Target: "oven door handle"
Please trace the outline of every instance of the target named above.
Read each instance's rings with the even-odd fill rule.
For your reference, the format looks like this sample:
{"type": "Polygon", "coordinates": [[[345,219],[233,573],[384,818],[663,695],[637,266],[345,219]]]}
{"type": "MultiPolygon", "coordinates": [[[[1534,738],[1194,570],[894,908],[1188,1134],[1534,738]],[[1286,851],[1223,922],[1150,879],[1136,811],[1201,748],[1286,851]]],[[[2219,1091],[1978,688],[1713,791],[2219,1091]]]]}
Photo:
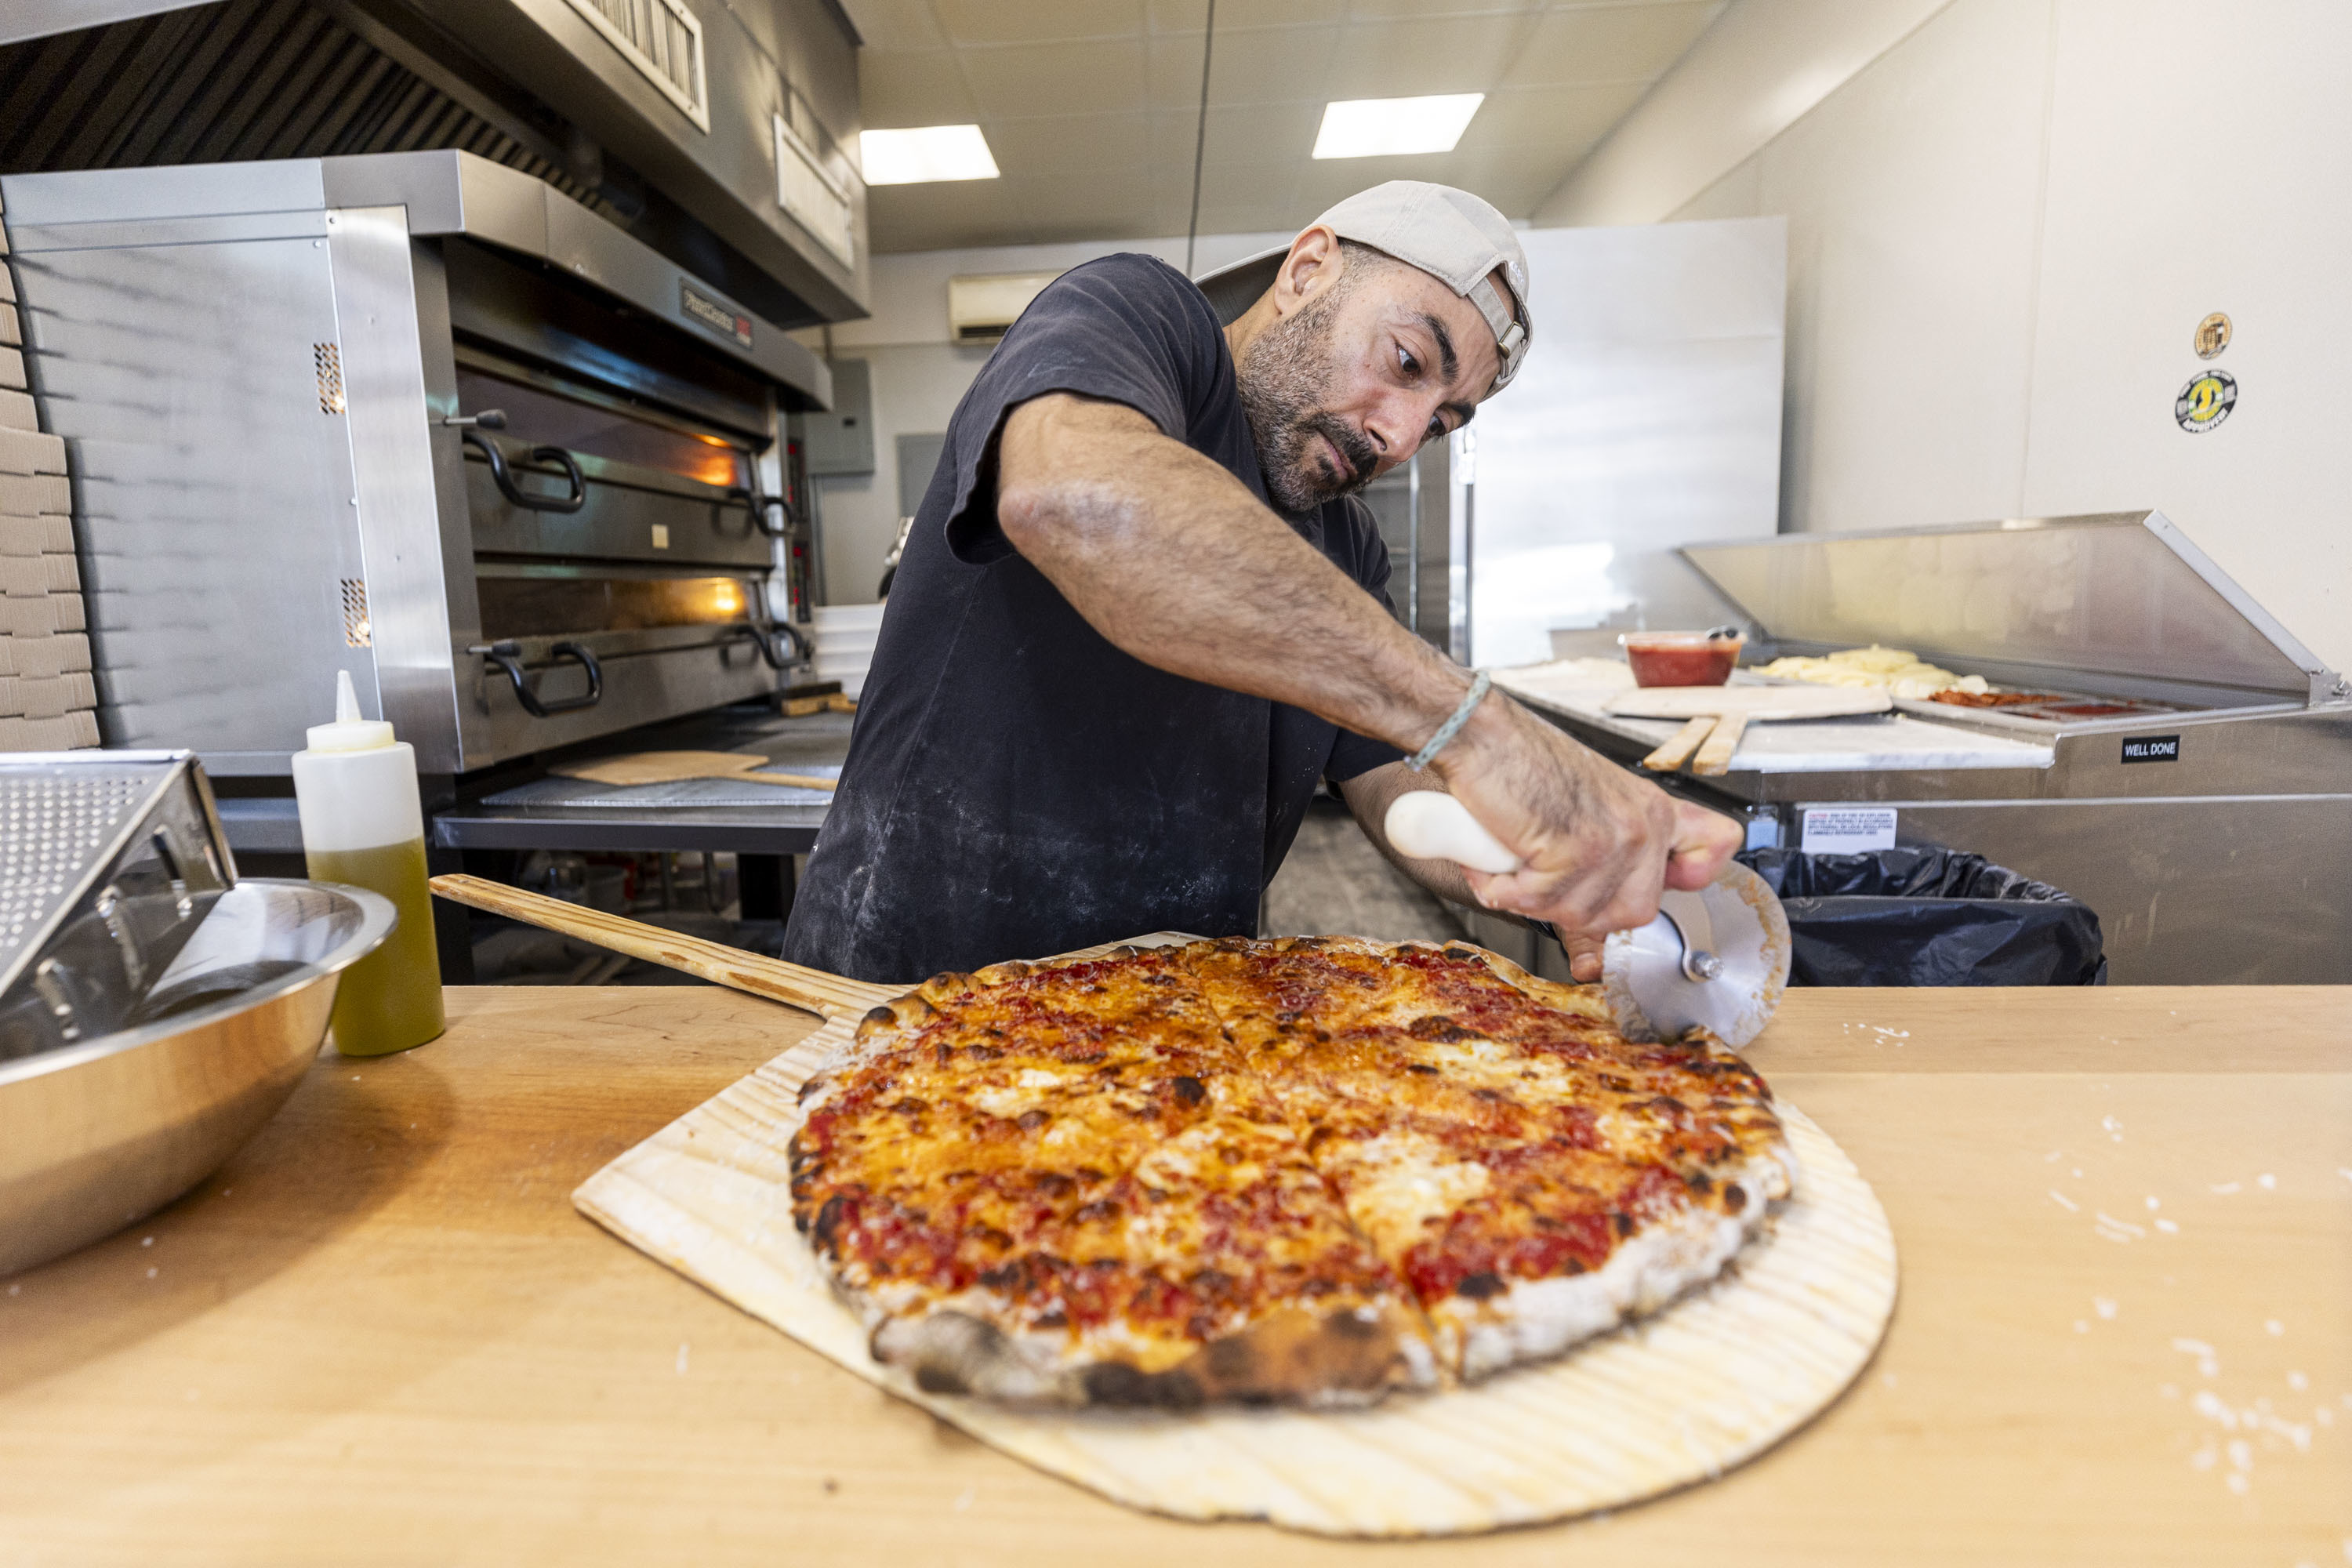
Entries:
{"type": "Polygon", "coordinates": [[[762,659],[772,669],[782,672],[814,656],[804,634],[789,623],[771,623],[767,625],[740,624],[733,628],[732,637],[747,637],[755,644],[762,659]],[[793,651],[789,657],[780,649],[780,643],[790,642],[793,651]]]}
{"type": "Polygon", "coordinates": [[[512,475],[501,447],[496,441],[471,427],[461,430],[461,441],[484,454],[496,486],[510,503],[527,510],[562,514],[576,513],[586,504],[585,477],[572,455],[564,448],[546,444],[530,448],[527,458],[533,462],[555,462],[564,469],[568,483],[567,493],[556,497],[523,490],[512,475]]]}
{"type": "Polygon", "coordinates": [[[580,643],[566,640],[551,645],[550,651],[557,659],[571,658],[580,663],[588,675],[588,689],[582,696],[551,700],[541,700],[531,688],[521,662],[520,644],[512,639],[471,647],[466,651],[479,655],[503,670],[510,681],[516,699],[529,714],[542,719],[594,706],[602,698],[603,685],[601,668],[593,654],[580,643]]]}
{"type": "Polygon", "coordinates": [[[754,527],[762,535],[771,539],[785,538],[792,532],[798,518],[787,497],[766,497],[760,479],[757,456],[746,453],[746,466],[750,481],[747,486],[732,488],[729,493],[747,505],[754,527]],[[768,521],[768,512],[772,508],[782,512],[782,521],[772,527],[768,521]]]}

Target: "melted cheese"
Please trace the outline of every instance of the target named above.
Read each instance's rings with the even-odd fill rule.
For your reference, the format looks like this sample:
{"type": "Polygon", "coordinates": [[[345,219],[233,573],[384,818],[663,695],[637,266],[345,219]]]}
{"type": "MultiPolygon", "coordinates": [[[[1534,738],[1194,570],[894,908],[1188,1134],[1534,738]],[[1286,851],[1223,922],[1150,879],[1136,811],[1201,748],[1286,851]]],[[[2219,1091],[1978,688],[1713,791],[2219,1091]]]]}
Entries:
{"type": "Polygon", "coordinates": [[[1384,1256],[1395,1257],[1425,1239],[1430,1223],[1447,1219],[1466,1202],[1488,1191],[1491,1173],[1484,1163],[1458,1159],[1433,1139],[1410,1131],[1399,1131],[1346,1145],[1332,1160],[1344,1184],[1348,1215],[1384,1256]]]}

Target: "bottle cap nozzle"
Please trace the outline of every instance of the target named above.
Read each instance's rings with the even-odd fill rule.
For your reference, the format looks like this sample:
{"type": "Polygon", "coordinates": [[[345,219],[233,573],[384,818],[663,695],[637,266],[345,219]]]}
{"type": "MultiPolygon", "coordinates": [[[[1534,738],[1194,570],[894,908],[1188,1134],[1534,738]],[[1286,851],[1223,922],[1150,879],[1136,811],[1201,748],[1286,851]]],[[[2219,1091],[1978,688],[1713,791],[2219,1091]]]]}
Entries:
{"type": "Polygon", "coordinates": [[[388,722],[362,719],[352,679],[349,670],[338,670],[335,721],[307,728],[307,745],[310,752],[349,752],[381,749],[396,743],[393,726],[388,722]]]}

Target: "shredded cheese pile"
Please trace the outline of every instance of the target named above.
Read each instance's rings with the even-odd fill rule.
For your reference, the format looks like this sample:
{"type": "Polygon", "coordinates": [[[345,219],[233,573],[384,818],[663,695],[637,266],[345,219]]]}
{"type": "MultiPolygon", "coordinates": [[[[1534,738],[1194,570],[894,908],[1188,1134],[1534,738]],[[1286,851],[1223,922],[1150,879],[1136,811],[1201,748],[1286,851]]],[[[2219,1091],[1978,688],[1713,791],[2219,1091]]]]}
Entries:
{"type": "Polygon", "coordinates": [[[1912,651],[1875,646],[1843,650],[1821,658],[1788,656],[1757,668],[1758,675],[1838,687],[1885,689],[1897,699],[1923,700],[1944,689],[1982,694],[1990,689],[1982,676],[1959,676],[1949,670],[1920,660],[1912,651]]]}

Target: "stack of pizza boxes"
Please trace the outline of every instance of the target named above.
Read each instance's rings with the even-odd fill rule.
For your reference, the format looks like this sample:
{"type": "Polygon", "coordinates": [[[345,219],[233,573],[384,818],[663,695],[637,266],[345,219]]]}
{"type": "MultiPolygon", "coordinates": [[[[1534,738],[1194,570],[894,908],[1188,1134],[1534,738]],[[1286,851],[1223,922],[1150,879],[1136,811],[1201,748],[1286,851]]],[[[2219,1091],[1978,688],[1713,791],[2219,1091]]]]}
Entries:
{"type": "Polygon", "coordinates": [[[27,378],[22,319],[5,237],[5,211],[0,211],[0,752],[66,750],[99,744],[91,658],[72,524],[65,447],[58,437],[42,433],[27,378]]]}

